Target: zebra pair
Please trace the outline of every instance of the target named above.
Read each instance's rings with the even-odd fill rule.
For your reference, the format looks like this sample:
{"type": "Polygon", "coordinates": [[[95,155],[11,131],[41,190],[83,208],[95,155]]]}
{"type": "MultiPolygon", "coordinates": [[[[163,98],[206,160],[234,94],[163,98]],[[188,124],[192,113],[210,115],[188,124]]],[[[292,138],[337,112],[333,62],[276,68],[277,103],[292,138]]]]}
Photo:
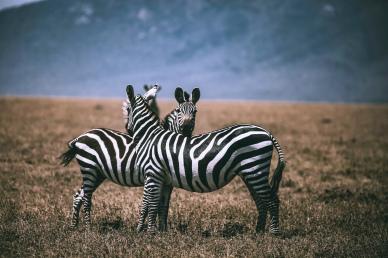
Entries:
{"type": "Polygon", "coordinates": [[[210,192],[221,188],[227,184],[237,175],[241,177],[254,200],[259,213],[257,220],[256,231],[261,232],[265,230],[267,215],[268,211],[270,215],[270,224],[269,231],[274,234],[279,234],[279,204],[278,191],[285,163],[283,153],[276,139],[270,132],[258,126],[246,124],[235,125],[201,135],[190,137],[166,130],[159,125],[157,116],[151,111],[144,97],[134,95],[133,87],[129,85],[127,89],[127,94],[130,105],[129,114],[132,119],[134,138],[137,139],[135,146],[136,152],[136,165],[141,174],[145,176],[143,197],[137,231],[145,230],[145,220],[148,216],[148,231],[152,233],[156,231],[156,217],[165,207],[160,205],[160,200],[169,200],[173,186],[193,192],[210,192]],[[278,163],[271,181],[268,181],[273,150],[274,146],[278,154],[278,163]]]}
{"type": "MultiPolygon", "coordinates": [[[[126,120],[126,124],[127,134],[110,129],[100,128],[90,130],[71,140],[68,144],[68,150],[61,155],[62,165],[67,166],[75,156],[80,168],[83,182],[80,189],[74,194],[73,199],[72,217],[71,226],[76,227],[79,221],[79,214],[82,204],[84,209],[84,222],[88,227],[91,222],[91,214],[92,196],[94,192],[103,181],[107,179],[119,185],[131,187],[144,185],[144,176],[141,171],[135,169],[136,156],[134,145],[134,138],[130,127],[132,123],[129,118],[128,110],[129,106],[128,102],[123,102],[123,113],[126,120]]],[[[191,136],[195,123],[196,103],[199,99],[200,93],[198,88],[194,89],[191,98],[189,94],[178,87],[175,91],[175,97],[178,102],[178,106],[166,116],[162,124],[166,130],[172,130],[177,133],[182,133],[187,136],[191,136]]],[[[159,87],[145,88],[147,91],[144,95],[145,102],[153,108],[152,112],[157,114],[158,110],[155,98],[159,87]]],[[[168,204],[170,200],[161,200],[162,204],[160,206],[165,208],[160,210],[160,227],[163,231],[167,225],[168,204]]]]}

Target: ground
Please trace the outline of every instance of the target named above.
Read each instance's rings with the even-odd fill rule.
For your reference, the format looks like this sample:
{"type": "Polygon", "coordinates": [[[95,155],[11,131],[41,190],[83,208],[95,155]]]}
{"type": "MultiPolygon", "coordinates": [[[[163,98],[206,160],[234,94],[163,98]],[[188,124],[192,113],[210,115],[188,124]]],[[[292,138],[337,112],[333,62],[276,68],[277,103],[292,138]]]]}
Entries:
{"type": "MultiPolygon", "coordinates": [[[[142,192],[142,188],[125,188],[106,181],[96,192],[93,198],[92,229],[87,230],[82,226],[75,230],[69,228],[73,192],[80,187],[81,179],[77,164],[74,160],[68,167],[61,167],[57,158],[66,148],[67,141],[87,130],[96,127],[103,127],[123,130],[120,100],[49,99],[37,98],[33,99],[2,97],[0,103],[0,257],[29,256],[86,256],[157,257],[161,256],[200,257],[234,256],[253,257],[261,256],[278,257],[337,257],[342,256],[373,257],[388,257],[388,105],[303,104],[285,103],[229,102],[199,101],[196,134],[238,123],[253,123],[269,129],[278,139],[285,152],[287,164],[280,190],[281,209],[280,213],[282,234],[277,238],[267,233],[258,235],[254,233],[257,211],[243,183],[237,178],[226,187],[213,193],[195,194],[177,189],[173,191],[170,210],[168,233],[151,236],[135,232],[142,192]]],[[[166,114],[176,104],[160,100],[162,114],[166,114]]]]}

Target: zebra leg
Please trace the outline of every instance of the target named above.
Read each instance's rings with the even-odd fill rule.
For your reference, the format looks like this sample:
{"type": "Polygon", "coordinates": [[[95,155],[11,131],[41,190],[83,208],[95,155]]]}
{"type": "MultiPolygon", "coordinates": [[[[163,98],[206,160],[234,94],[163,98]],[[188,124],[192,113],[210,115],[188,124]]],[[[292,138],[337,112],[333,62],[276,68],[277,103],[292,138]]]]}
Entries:
{"type": "Polygon", "coordinates": [[[138,233],[142,232],[145,228],[145,222],[146,218],[148,215],[148,208],[149,210],[148,203],[148,190],[147,186],[149,183],[150,178],[148,177],[146,177],[144,183],[143,198],[142,203],[140,209],[140,214],[138,223],[137,230],[138,233]]]}
{"type": "Polygon", "coordinates": [[[72,216],[71,227],[73,228],[77,227],[79,220],[79,214],[82,203],[82,198],[84,194],[83,190],[83,186],[73,195],[73,199],[72,216]]]}
{"type": "Polygon", "coordinates": [[[95,173],[91,174],[90,171],[83,171],[83,178],[84,194],[82,197],[83,208],[84,216],[84,222],[87,227],[90,227],[91,221],[91,219],[92,197],[94,192],[103,181],[104,179],[99,176],[99,174],[95,173]]]}
{"type": "Polygon", "coordinates": [[[159,230],[163,232],[166,231],[167,231],[167,223],[169,206],[171,194],[173,187],[170,185],[165,185],[162,189],[162,196],[161,200],[159,204],[158,216],[159,222],[159,230]]]}
{"type": "Polygon", "coordinates": [[[84,220],[84,222],[87,227],[90,227],[91,221],[91,213],[92,199],[92,195],[91,193],[89,194],[85,194],[82,200],[83,202],[84,220]]]}
{"type": "Polygon", "coordinates": [[[279,200],[276,194],[272,190],[268,182],[265,183],[265,184],[257,188],[256,191],[257,192],[259,197],[264,204],[265,209],[269,211],[270,217],[270,225],[269,229],[270,233],[276,235],[280,234],[279,225],[279,200]]]}
{"type": "Polygon", "coordinates": [[[142,207],[138,226],[137,230],[139,233],[144,226],[145,216],[148,211],[148,231],[152,234],[157,232],[156,223],[156,218],[158,210],[161,197],[161,190],[163,186],[161,181],[156,178],[154,178],[146,173],[146,178],[144,187],[143,202],[143,207],[142,207]]]}
{"type": "Polygon", "coordinates": [[[278,197],[276,193],[271,192],[271,199],[268,205],[268,207],[270,215],[270,233],[276,235],[280,234],[279,225],[279,210],[280,202],[278,197]]]}
{"type": "Polygon", "coordinates": [[[149,211],[148,216],[148,231],[152,234],[156,233],[157,229],[156,224],[156,218],[159,206],[161,191],[161,185],[153,185],[153,187],[149,190],[148,195],[149,193],[148,207],[149,211]]]}
{"type": "Polygon", "coordinates": [[[253,188],[253,185],[247,175],[242,172],[240,175],[247,187],[255,203],[256,207],[258,211],[258,218],[256,226],[256,233],[263,233],[265,230],[267,215],[268,210],[266,204],[262,201],[260,197],[253,188]]]}
{"type": "Polygon", "coordinates": [[[140,209],[140,217],[138,222],[137,231],[138,233],[142,232],[145,228],[145,220],[148,214],[148,205],[147,196],[145,194],[145,190],[144,190],[142,203],[140,209]]]}
{"type": "Polygon", "coordinates": [[[258,232],[265,230],[266,219],[267,215],[267,211],[269,211],[270,217],[270,225],[269,229],[270,233],[275,235],[280,234],[279,225],[279,200],[277,194],[271,187],[268,180],[269,172],[269,164],[267,167],[252,173],[241,173],[250,191],[254,198],[256,205],[259,210],[259,215],[256,230],[258,232]]]}
{"type": "Polygon", "coordinates": [[[265,230],[266,223],[268,210],[266,205],[259,199],[258,202],[259,203],[258,206],[257,204],[259,213],[258,217],[258,221],[256,227],[256,232],[259,233],[263,233],[265,230]]]}

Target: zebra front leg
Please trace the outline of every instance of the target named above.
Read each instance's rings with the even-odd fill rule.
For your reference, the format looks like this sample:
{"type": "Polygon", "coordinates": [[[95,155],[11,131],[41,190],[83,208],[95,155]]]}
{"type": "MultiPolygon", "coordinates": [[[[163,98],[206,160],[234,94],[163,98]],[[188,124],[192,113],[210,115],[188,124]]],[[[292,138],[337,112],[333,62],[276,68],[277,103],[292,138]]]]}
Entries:
{"type": "Polygon", "coordinates": [[[145,194],[145,188],[144,190],[142,203],[140,207],[140,216],[137,228],[137,232],[139,233],[143,231],[145,228],[145,220],[148,214],[148,207],[147,196],[145,194]]]}
{"type": "Polygon", "coordinates": [[[79,222],[79,214],[82,203],[82,198],[84,194],[82,186],[73,196],[73,200],[72,215],[71,227],[73,228],[77,227],[77,226],[79,222]]]}
{"type": "Polygon", "coordinates": [[[173,189],[171,185],[167,185],[169,186],[164,186],[162,190],[162,197],[159,206],[158,214],[159,224],[159,230],[163,232],[166,231],[167,231],[167,223],[169,206],[172,189],[173,189]]]}
{"type": "Polygon", "coordinates": [[[148,232],[152,234],[156,233],[157,229],[156,224],[156,217],[158,212],[159,204],[161,197],[161,186],[159,185],[153,185],[151,189],[149,190],[148,211],[148,232]]]}
{"type": "Polygon", "coordinates": [[[152,178],[152,174],[149,173],[146,177],[144,188],[143,201],[143,205],[140,216],[138,227],[138,231],[142,229],[145,220],[146,212],[148,212],[148,231],[152,234],[156,233],[157,230],[156,225],[156,218],[158,210],[161,197],[161,189],[163,186],[161,181],[156,178],[152,178]]]}
{"type": "Polygon", "coordinates": [[[148,187],[150,182],[150,178],[148,177],[146,177],[144,183],[143,198],[142,203],[140,209],[140,214],[138,223],[137,230],[138,233],[142,232],[145,228],[145,221],[148,215],[149,207],[148,203],[149,204],[148,200],[149,196],[148,191],[148,187]]]}

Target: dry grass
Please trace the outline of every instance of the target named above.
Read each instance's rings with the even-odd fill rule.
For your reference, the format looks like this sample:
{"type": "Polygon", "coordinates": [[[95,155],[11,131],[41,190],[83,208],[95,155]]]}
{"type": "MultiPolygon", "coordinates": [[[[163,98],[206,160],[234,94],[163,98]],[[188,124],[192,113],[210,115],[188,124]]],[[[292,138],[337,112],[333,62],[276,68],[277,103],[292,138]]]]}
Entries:
{"type": "MultiPolygon", "coordinates": [[[[267,233],[263,235],[254,234],[257,213],[253,202],[241,181],[237,179],[220,191],[207,194],[193,194],[178,189],[173,192],[169,219],[170,228],[168,233],[151,237],[135,232],[138,210],[142,192],[142,188],[126,188],[105,182],[94,194],[93,228],[86,232],[82,227],[74,231],[69,228],[72,194],[80,185],[80,174],[75,161],[67,169],[58,165],[57,156],[66,149],[66,141],[93,127],[104,127],[122,129],[120,102],[113,100],[62,100],[2,98],[0,118],[0,256],[149,256],[213,257],[220,256],[285,256],[289,257],[318,256],[336,257],[343,256],[388,257],[388,106],[357,105],[243,103],[210,102],[200,101],[196,133],[204,132],[235,123],[255,123],[271,130],[278,138],[285,151],[288,162],[280,191],[282,236],[276,239],[267,233]]],[[[161,107],[164,114],[171,109],[173,103],[162,102],[161,107]]]]}

